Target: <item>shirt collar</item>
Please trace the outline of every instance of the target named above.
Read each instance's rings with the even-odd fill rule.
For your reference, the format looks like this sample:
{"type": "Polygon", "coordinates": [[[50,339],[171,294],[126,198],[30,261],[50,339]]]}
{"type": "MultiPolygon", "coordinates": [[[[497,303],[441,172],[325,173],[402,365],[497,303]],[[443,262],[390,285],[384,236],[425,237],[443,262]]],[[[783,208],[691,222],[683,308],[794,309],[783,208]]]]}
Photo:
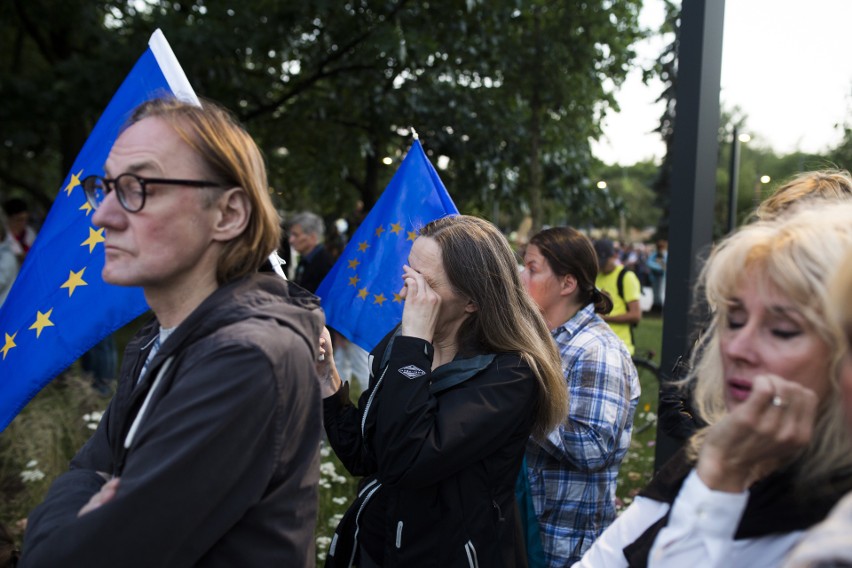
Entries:
{"type": "Polygon", "coordinates": [[[591,322],[595,316],[595,307],[593,303],[589,303],[578,311],[574,316],[564,323],[550,332],[554,338],[564,333],[567,334],[569,339],[591,322]]]}

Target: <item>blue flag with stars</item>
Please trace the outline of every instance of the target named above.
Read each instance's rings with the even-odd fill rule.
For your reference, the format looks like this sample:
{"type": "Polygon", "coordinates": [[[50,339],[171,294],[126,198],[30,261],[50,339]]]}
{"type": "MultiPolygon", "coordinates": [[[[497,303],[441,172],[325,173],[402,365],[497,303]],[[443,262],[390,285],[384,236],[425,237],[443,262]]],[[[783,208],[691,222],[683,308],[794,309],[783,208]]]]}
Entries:
{"type": "Polygon", "coordinates": [[[158,29],[152,36],[148,48],[137,62],[108,105],[79,154],[62,186],[7,298],[0,310],[0,430],[4,429],[28,402],[52,379],[98,342],[148,309],[141,289],[112,286],[102,281],[104,229],[92,225],[92,211],[85,198],[80,181],[91,174],[100,175],[114,141],[134,108],[146,100],[169,94],[197,103],[197,98],[162,33],[158,29]]]}
{"type": "Polygon", "coordinates": [[[352,237],[338,260],[316,291],[326,314],[327,324],[369,352],[396,325],[401,321],[403,302],[398,293],[402,287],[402,268],[407,262],[410,249],[421,228],[433,220],[459,212],[446,190],[437,173],[427,158],[419,141],[415,140],[411,148],[383,194],[352,237]]]}

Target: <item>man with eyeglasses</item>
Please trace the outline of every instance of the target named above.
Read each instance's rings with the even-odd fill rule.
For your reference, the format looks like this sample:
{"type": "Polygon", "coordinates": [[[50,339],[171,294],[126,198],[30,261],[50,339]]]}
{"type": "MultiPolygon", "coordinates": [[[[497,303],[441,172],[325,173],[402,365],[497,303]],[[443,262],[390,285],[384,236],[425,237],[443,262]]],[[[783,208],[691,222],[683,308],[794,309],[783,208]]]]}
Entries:
{"type": "Polygon", "coordinates": [[[313,297],[301,296],[279,277],[256,272],[280,241],[279,219],[269,197],[263,158],[248,134],[222,109],[206,102],[199,106],[163,98],[141,105],[113,146],[102,176],[90,176],[81,183],[94,212],[93,223],[106,229],[104,280],[116,285],[141,287],[156,318],[126,346],[118,390],[93,436],[72,460],[70,471],[56,479],[45,501],[30,514],[20,566],[313,566],[321,413],[315,366],[323,320],[313,297]]]}

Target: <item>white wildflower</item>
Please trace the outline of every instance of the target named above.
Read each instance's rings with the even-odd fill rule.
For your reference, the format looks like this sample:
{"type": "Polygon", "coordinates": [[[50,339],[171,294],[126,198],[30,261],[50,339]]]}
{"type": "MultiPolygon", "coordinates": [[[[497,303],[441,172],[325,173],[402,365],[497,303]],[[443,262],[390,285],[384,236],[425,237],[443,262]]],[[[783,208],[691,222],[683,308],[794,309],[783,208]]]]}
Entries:
{"type": "Polygon", "coordinates": [[[29,469],[21,472],[20,477],[21,475],[22,482],[26,483],[31,482],[35,482],[44,479],[45,475],[41,470],[37,469],[29,469]]]}
{"type": "Polygon", "coordinates": [[[348,498],[344,496],[340,496],[342,497],[336,497],[332,498],[332,500],[335,504],[340,505],[344,505],[348,502],[348,498]]]}
{"type": "Polygon", "coordinates": [[[29,469],[33,468],[37,466],[38,462],[37,460],[31,460],[26,464],[25,468],[29,469]]]}

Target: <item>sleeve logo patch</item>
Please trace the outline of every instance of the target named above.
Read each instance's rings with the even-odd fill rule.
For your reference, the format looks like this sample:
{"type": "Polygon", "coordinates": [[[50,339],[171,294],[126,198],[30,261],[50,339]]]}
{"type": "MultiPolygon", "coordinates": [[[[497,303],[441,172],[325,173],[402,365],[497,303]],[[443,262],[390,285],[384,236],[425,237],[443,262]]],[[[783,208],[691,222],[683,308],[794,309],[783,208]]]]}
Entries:
{"type": "Polygon", "coordinates": [[[426,374],[426,372],[418,367],[410,365],[399,369],[398,372],[410,379],[414,379],[426,374]]]}

